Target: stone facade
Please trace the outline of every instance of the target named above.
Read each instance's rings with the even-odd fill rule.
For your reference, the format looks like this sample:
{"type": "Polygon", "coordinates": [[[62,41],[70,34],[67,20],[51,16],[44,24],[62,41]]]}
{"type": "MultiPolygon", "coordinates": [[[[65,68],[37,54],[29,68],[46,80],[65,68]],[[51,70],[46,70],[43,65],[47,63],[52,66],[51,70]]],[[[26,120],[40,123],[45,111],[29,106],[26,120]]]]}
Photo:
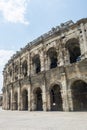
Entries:
{"type": "Polygon", "coordinates": [[[43,110],[44,111],[78,111],[78,110],[82,111],[87,110],[87,18],[79,20],[75,24],[71,21],[61,24],[61,25],[51,29],[49,32],[41,36],[28,44],[14,55],[11,58],[5,66],[3,73],[4,80],[3,83],[3,109],[9,110],[20,110],[39,111],[43,110]]]}

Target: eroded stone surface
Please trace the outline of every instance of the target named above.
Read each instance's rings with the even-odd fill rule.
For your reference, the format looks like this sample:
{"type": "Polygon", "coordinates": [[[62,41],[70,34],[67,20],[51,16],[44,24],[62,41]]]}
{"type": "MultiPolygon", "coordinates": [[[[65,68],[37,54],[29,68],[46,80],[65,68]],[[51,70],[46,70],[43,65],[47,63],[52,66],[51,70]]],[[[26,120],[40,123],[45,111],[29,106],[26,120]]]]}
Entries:
{"type": "Polygon", "coordinates": [[[86,18],[80,20],[75,23],[71,21],[65,23],[55,28],[52,28],[52,30],[45,34],[28,44],[11,58],[5,66],[3,73],[4,77],[3,88],[3,109],[18,110],[39,111],[39,110],[46,111],[83,111],[87,110],[87,19],[86,18]]]}

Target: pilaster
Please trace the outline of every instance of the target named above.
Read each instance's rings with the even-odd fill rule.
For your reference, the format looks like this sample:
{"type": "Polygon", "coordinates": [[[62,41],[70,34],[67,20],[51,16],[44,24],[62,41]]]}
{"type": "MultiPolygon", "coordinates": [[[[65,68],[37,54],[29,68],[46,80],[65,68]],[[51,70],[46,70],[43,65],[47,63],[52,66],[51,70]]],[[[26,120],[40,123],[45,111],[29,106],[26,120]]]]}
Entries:
{"type": "Polygon", "coordinates": [[[21,97],[20,86],[18,88],[18,110],[21,110],[21,97]]]}
{"type": "Polygon", "coordinates": [[[47,110],[50,111],[51,111],[51,101],[50,96],[50,92],[48,90],[47,95],[47,110]]]}
{"type": "MultiPolygon", "coordinates": [[[[81,49],[83,50],[82,55],[83,56],[84,55],[86,59],[87,57],[87,43],[86,34],[84,30],[85,30],[84,25],[82,22],[80,25],[82,32],[82,33],[81,37],[82,35],[81,40],[83,44],[83,45],[80,46],[84,48],[81,49]]],[[[80,44],[81,44],[81,43],[80,42],[80,44]]]]}
{"type": "Polygon", "coordinates": [[[30,85],[28,88],[28,110],[31,111],[31,96],[30,85]]]}
{"type": "Polygon", "coordinates": [[[70,88],[68,91],[68,95],[69,107],[70,111],[73,111],[73,101],[72,94],[72,90],[70,88]]]}
{"type": "Polygon", "coordinates": [[[13,110],[13,90],[11,86],[11,108],[10,106],[11,110],[13,110]]]}
{"type": "Polygon", "coordinates": [[[36,106],[35,99],[35,94],[32,93],[31,96],[31,102],[32,100],[31,106],[31,110],[34,111],[36,110],[36,106]]]}
{"type": "Polygon", "coordinates": [[[43,90],[42,96],[43,102],[43,111],[47,111],[47,103],[46,90],[45,85],[42,86],[43,90]]]}
{"type": "Polygon", "coordinates": [[[65,73],[62,73],[61,78],[62,87],[61,94],[63,102],[63,110],[65,111],[69,111],[69,106],[68,99],[67,86],[66,76],[65,73]]]}
{"type": "Polygon", "coordinates": [[[40,55],[41,67],[41,71],[44,71],[45,70],[44,65],[44,52],[42,51],[40,55]]]}

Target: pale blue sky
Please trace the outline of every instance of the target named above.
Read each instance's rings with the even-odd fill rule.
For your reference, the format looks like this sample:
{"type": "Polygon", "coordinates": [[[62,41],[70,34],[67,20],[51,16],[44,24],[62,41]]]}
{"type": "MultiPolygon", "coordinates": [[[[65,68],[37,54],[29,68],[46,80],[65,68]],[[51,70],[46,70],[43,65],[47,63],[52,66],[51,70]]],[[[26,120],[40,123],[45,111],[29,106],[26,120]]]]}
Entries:
{"type": "Polygon", "coordinates": [[[31,41],[44,33],[45,33],[51,29],[51,28],[56,26],[60,24],[69,20],[73,20],[75,22],[78,20],[82,18],[86,18],[87,16],[87,0],[0,0],[0,76],[1,80],[0,84],[0,88],[2,88],[2,79],[1,72],[4,65],[12,54],[16,51],[23,47],[30,41],[31,41]]]}

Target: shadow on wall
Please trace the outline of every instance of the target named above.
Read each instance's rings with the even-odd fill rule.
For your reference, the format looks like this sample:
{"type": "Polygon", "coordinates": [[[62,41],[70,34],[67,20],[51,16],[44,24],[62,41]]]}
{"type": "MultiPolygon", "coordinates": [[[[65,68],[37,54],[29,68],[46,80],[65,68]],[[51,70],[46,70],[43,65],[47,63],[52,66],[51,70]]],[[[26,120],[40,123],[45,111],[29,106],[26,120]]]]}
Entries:
{"type": "Polygon", "coordinates": [[[1,93],[0,95],[0,106],[2,106],[3,99],[3,95],[1,93]]]}

